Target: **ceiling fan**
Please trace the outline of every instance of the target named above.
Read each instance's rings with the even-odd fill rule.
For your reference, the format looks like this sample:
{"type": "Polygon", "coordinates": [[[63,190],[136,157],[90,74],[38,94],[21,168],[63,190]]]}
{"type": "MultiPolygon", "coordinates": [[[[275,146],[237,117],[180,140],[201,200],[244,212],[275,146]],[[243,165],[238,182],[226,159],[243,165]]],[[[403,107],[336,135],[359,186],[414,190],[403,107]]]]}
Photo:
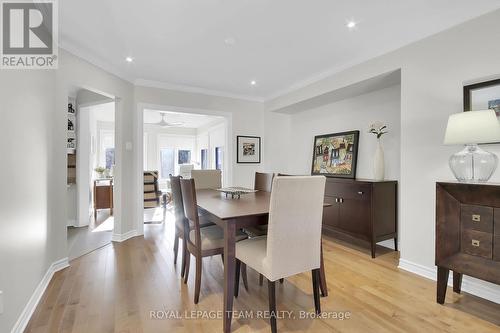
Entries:
{"type": "Polygon", "coordinates": [[[159,122],[153,123],[146,123],[149,124],[156,125],[162,127],[179,127],[185,124],[182,122],[167,122],[165,118],[166,118],[166,112],[160,112],[161,116],[161,120],[159,122]]]}

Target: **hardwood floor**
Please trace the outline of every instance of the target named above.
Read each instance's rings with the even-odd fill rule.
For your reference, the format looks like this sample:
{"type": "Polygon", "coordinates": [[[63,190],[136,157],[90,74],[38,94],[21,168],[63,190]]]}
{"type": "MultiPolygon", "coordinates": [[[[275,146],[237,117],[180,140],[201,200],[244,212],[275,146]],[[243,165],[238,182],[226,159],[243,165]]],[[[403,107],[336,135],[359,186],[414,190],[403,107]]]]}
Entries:
{"type": "MultiPolygon", "coordinates": [[[[222,332],[222,319],[150,319],[150,311],[179,310],[179,313],[155,312],[156,316],[165,315],[192,315],[190,311],[206,310],[222,311],[222,290],[223,267],[219,256],[204,259],[200,301],[198,305],[193,304],[194,274],[190,275],[187,286],[180,279],[180,265],[173,267],[173,222],[166,225],[145,225],[145,237],[137,237],[122,243],[114,243],[70,262],[71,267],[56,273],[29,324],[26,332],[48,333],[59,332],[222,332]]],[[[444,307],[435,303],[435,282],[417,276],[397,269],[397,253],[377,248],[378,258],[371,259],[368,248],[359,251],[351,246],[326,238],[324,242],[325,264],[330,295],[320,300],[323,313],[335,311],[350,311],[350,319],[278,319],[278,331],[285,332],[499,332],[500,306],[469,295],[456,295],[449,289],[444,307]]],[[[311,277],[310,273],[288,278],[283,285],[276,283],[277,311],[293,311],[297,317],[300,311],[314,312],[311,277]]],[[[250,292],[240,286],[240,293],[234,304],[234,311],[268,310],[267,285],[260,287],[257,273],[248,269],[250,292]]],[[[270,332],[268,320],[239,318],[233,321],[233,332],[270,332]]]]}

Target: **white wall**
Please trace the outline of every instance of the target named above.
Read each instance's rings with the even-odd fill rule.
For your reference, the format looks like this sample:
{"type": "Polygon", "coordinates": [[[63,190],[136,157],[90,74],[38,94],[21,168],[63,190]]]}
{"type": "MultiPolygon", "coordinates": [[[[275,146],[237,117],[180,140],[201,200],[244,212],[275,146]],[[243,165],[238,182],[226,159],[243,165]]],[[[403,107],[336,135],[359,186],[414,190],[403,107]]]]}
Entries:
{"type": "MultiPolygon", "coordinates": [[[[0,240],[0,288],[4,295],[4,313],[0,315],[0,332],[10,332],[36,288],[53,262],[65,256],[66,238],[63,242],[58,236],[58,230],[62,232],[66,231],[66,202],[54,200],[53,194],[59,190],[61,197],[67,197],[65,165],[53,163],[57,153],[53,150],[56,141],[53,134],[56,111],[54,98],[55,76],[54,71],[2,70],[0,76],[0,240]],[[61,186],[56,186],[55,180],[61,176],[61,186]]],[[[64,135],[60,142],[63,159],[66,151],[65,140],[66,114],[61,112],[61,129],[64,135]]],[[[67,107],[67,94],[64,103],[67,107]]]]}
{"type": "Polygon", "coordinates": [[[356,178],[373,178],[373,158],[376,146],[376,137],[372,134],[367,133],[369,125],[375,121],[381,121],[388,125],[389,133],[382,137],[382,142],[384,149],[386,165],[386,178],[399,180],[400,170],[400,85],[333,103],[291,115],[291,136],[289,144],[292,148],[290,155],[288,172],[295,174],[310,174],[312,157],[314,136],[324,134],[354,130],[360,130],[357,171],[356,178]]]}
{"type": "MultiPolygon", "coordinates": [[[[500,76],[500,44],[490,42],[500,40],[500,30],[498,26],[500,11],[496,11],[383,56],[373,59],[298,90],[265,103],[268,111],[290,106],[300,101],[388,72],[401,68],[401,180],[399,185],[401,198],[400,206],[401,210],[400,233],[401,255],[400,265],[404,268],[431,277],[435,277],[434,262],[435,214],[435,181],[452,180],[453,176],[448,167],[448,157],[461,148],[443,146],[443,138],[447,120],[450,114],[462,111],[462,89],[464,84],[500,76]]],[[[472,284],[466,279],[464,289],[500,302],[500,287],[486,284],[472,284]],[[490,287],[486,293],[481,287],[486,285],[490,287]]],[[[493,175],[493,182],[500,182],[500,170],[493,175]]],[[[488,150],[500,153],[500,146],[488,146],[488,150]]],[[[273,137],[267,137],[268,142],[273,137]]]]}
{"type": "Polygon", "coordinates": [[[197,160],[200,164],[199,166],[201,169],[201,149],[208,149],[208,169],[215,169],[216,165],[215,152],[215,147],[222,147],[223,151],[223,157],[226,147],[226,128],[225,123],[222,121],[219,123],[197,129],[197,133],[196,142],[197,142],[196,155],[197,160]]]}

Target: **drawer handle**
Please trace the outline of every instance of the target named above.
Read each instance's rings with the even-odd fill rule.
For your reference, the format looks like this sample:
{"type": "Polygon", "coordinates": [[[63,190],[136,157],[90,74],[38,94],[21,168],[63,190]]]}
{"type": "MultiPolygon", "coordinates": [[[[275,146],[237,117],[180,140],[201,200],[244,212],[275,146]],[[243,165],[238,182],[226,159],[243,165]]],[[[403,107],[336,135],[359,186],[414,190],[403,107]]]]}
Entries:
{"type": "Polygon", "coordinates": [[[473,245],[471,246],[479,247],[480,245],[480,241],[478,240],[472,239],[471,244],[473,245]]]}
{"type": "Polygon", "coordinates": [[[473,214],[472,217],[472,221],[476,222],[480,222],[481,220],[481,216],[478,214],[473,214]]]}
{"type": "Polygon", "coordinates": [[[357,192],[359,195],[363,195],[365,193],[363,191],[359,191],[357,192]]]}

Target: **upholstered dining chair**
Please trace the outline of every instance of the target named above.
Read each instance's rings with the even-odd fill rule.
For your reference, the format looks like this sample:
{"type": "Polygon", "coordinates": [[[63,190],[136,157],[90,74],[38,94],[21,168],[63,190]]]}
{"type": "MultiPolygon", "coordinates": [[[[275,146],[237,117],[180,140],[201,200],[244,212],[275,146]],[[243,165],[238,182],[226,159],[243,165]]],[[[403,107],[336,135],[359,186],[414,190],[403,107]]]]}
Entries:
{"type": "MultiPolygon", "coordinates": [[[[272,185],[274,174],[272,173],[263,173],[255,172],[254,189],[259,191],[272,192],[272,185]]],[[[263,224],[253,227],[245,228],[245,232],[251,237],[263,236],[267,234],[267,224],[263,224]]]]}
{"type": "MultiPolygon", "coordinates": [[[[183,240],[182,245],[182,252],[181,277],[185,277],[184,276],[186,265],[186,250],[187,252],[186,244],[184,236],[184,226],[186,218],[185,215],[181,189],[180,180],[183,176],[174,176],[170,175],[170,184],[172,193],[172,197],[174,212],[175,223],[174,244],[174,265],[178,264],[177,263],[179,244],[179,240],[183,240]]],[[[200,227],[202,228],[208,226],[215,224],[204,217],[200,217],[200,227]]]]}
{"type": "Polygon", "coordinates": [[[191,170],[191,178],[195,180],[197,190],[198,189],[217,189],[222,187],[221,174],[221,170],[191,170]]]}
{"type": "MultiPolygon", "coordinates": [[[[236,252],[237,266],[243,263],[265,276],[268,280],[270,321],[272,333],[277,332],[276,310],[275,281],[294,275],[310,271],[312,272],[314,301],[316,313],[321,313],[319,292],[321,236],[324,194],[326,179],[322,176],[295,176],[281,177],[274,177],[270,202],[268,228],[267,236],[252,238],[236,243],[236,252]]],[[[235,296],[237,296],[239,281],[236,281],[235,296]]]]}
{"type": "MultiPolygon", "coordinates": [[[[181,188],[185,215],[184,226],[185,233],[184,234],[187,251],[186,260],[186,268],[184,274],[184,283],[187,283],[190,265],[190,256],[194,255],[196,262],[195,289],[194,298],[194,303],[197,304],[199,300],[202,271],[202,258],[215,255],[223,255],[224,249],[224,234],[223,229],[215,225],[205,227],[201,228],[197,207],[195,179],[180,179],[181,188]]],[[[237,232],[236,237],[236,241],[240,241],[247,238],[247,235],[242,232],[237,232]]],[[[246,269],[242,272],[246,275],[246,269]]]]}

